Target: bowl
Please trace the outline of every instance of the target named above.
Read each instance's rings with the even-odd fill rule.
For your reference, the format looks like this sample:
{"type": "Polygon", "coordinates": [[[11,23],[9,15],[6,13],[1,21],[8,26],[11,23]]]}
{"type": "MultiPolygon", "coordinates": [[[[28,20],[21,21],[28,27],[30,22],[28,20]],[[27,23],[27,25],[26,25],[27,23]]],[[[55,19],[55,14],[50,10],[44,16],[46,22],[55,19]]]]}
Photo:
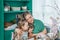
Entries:
{"type": "Polygon", "coordinates": [[[19,7],[11,7],[13,11],[20,11],[22,9],[19,7]]]}

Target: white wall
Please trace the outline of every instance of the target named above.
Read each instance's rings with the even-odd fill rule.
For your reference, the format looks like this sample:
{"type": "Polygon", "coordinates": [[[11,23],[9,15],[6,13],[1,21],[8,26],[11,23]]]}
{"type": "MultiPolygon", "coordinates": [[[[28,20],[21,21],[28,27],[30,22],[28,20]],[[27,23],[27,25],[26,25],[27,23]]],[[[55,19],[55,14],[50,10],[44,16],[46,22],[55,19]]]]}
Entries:
{"type": "Polygon", "coordinates": [[[32,9],[33,9],[33,17],[42,21],[44,24],[47,23],[47,24],[50,24],[51,23],[50,16],[52,16],[53,17],[56,18],[56,17],[59,17],[59,15],[57,13],[60,13],[60,11],[59,10],[60,10],[60,0],[56,0],[56,3],[55,0],[32,0],[32,2],[33,4],[32,4],[32,9]],[[56,6],[56,4],[58,5],[56,6]],[[58,7],[57,7],[58,6],[58,7]],[[59,9],[58,9],[59,8],[59,9]]]}
{"type": "Polygon", "coordinates": [[[44,0],[33,0],[32,4],[33,3],[32,7],[33,6],[32,10],[33,8],[33,16],[34,18],[44,21],[42,19],[44,18],[42,17],[43,9],[44,5],[43,7],[44,3],[44,0]]]}

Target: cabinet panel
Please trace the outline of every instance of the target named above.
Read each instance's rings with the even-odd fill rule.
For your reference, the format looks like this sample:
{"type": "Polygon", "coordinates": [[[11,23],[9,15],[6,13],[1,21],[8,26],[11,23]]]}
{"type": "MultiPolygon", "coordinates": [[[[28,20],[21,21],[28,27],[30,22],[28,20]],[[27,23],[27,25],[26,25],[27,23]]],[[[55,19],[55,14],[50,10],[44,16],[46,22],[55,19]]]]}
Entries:
{"type": "Polygon", "coordinates": [[[3,5],[3,0],[0,0],[0,40],[4,40],[4,16],[3,5]]]}

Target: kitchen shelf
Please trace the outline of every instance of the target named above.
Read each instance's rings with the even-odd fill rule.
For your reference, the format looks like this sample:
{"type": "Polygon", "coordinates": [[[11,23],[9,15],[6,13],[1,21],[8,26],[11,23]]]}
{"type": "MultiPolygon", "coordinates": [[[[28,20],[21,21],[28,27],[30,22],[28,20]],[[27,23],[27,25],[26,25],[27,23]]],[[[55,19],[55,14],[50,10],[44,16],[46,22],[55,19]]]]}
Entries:
{"type": "Polygon", "coordinates": [[[3,13],[19,13],[28,11],[31,12],[31,10],[23,10],[19,11],[8,11],[3,13]]]}
{"type": "Polygon", "coordinates": [[[16,1],[17,3],[17,1],[24,2],[31,1],[29,0],[3,0],[6,1],[10,1],[8,2],[12,1],[16,1]]]}

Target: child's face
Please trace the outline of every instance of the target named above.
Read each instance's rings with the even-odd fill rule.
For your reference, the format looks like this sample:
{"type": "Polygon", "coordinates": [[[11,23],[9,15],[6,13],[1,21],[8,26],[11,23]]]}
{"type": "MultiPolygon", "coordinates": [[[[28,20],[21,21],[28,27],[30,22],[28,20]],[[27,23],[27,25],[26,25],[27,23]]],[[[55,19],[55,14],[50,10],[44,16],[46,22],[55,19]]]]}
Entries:
{"type": "Polygon", "coordinates": [[[29,32],[30,34],[33,30],[33,28],[29,28],[29,32]]]}
{"type": "Polygon", "coordinates": [[[27,31],[29,26],[28,27],[28,22],[26,22],[24,26],[21,28],[25,31],[27,31]]]}

